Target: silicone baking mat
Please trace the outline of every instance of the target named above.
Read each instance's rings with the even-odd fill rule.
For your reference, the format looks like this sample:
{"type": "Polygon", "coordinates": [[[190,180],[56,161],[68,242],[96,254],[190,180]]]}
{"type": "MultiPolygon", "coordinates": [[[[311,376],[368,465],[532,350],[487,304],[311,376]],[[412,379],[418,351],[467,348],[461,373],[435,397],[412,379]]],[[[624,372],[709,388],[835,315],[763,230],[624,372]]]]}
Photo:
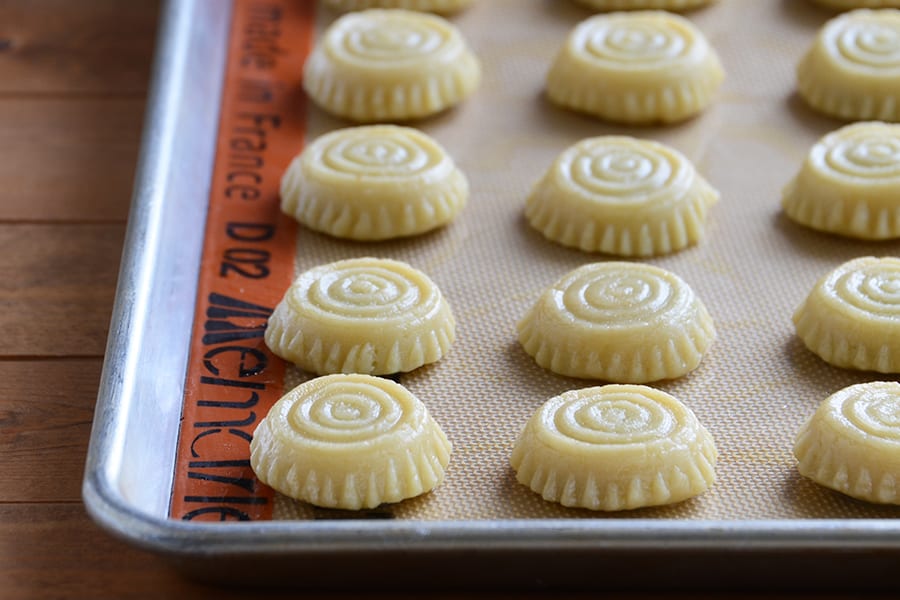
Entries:
{"type": "MultiPolygon", "coordinates": [[[[232,253],[232,267],[223,267],[222,247],[204,261],[201,292],[172,506],[172,518],[256,518],[301,519],[354,517],[434,520],[536,518],[770,519],[900,517],[900,508],[869,505],[822,488],[798,475],[791,450],[796,430],[826,396],[849,384],[891,377],[834,369],[807,351],[795,336],[790,316],[821,274],[858,255],[897,255],[899,242],[869,243],[820,234],[793,224],[779,210],[780,193],[816,139],[844,123],[814,114],[795,94],[795,64],[831,14],[804,0],[725,0],[686,15],[705,33],[721,57],[728,76],[714,104],[700,116],[685,123],[662,127],[621,127],[556,108],[545,100],[542,85],[551,60],[573,26],[592,13],[567,0],[482,0],[453,18],[482,61],[485,78],[474,96],[456,109],[413,124],[439,140],[468,176],[473,194],[461,216],[446,228],[424,236],[383,243],[353,243],[293,227],[271,211],[277,204],[277,177],[307,139],[349,124],[306,104],[300,91],[301,63],[309,43],[285,36],[320,31],[339,15],[321,6],[314,12],[303,2],[265,2],[280,11],[279,32],[245,20],[263,3],[237,1],[211,207],[226,205],[229,142],[222,136],[254,86],[237,88],[248,39],[255,40],[261,56],[269,46],[277,66],[264,77],[280,113],[280,127],[263,118],[268,143],[280,151],[260,150],[267,163],[262,185],[246,174],[241,181],[260,194],[251,204],[267,207],[269,217],[243,216],[239,222],[268,224],[281,235],[296,235],[296,244],[249,240],[269,229],[238,228],[246,246],[268,254],[232,253]],[[516,342],[515,324],[544,288],[580,264],[614,258],[560,247],[530,228],[523,216],[524,201],[533,183],[562,150],[584,137],[620,133],[663,142],[685,153],[720,193],[701,244],[673,255],[645,261],[677,273],[695,289],[715,319],[718,337],[698,370],[681,379],[655,384],[686,403],[713,434],[719,451],[716,485],[701,497],[671,506],[607,514],[566,508],[546,502],[516,481],[507,457],[526,419],[550,396],[597,383],[557,376],[538,367],[516,342]],[[274,494],[258,484],[246,464],[248,436],[281,389],[279,368],[259,337],[264,317],[286,287],[289,276],[234,279],[224,307],[210,302],[225,269],[294,268],[295,273],[325,262],[362,255],[404,260],[431,275],[451,303],[457,320],[457,340],[446,359],[397,378],[426,403],[455,446],[444,484],[426,496],[360,513],[321,510],[274,494]],[[240,342],[202,340],[216,314],[232,326],[242,317],[247,334],[240,342]],[[231,361],[234,379],[204,371],[204,355],[226,346],[253,347],[258,354],[226,349],[207,361],[231,361]],[[218,386],[234,406],[210,406],[212,387],[199,385],[200,377],[225,379],[258,387],[218,386]],[[253,371],[263,356],[268,369],[253,371]],[[227,316],[236,307],[248,314],[227,316]]],[[[292,367],[285,370],[285,389],[310,377],[292,367]]],[[[207,239],[223,236],[220,224],[207,230],[207,239]]]]}

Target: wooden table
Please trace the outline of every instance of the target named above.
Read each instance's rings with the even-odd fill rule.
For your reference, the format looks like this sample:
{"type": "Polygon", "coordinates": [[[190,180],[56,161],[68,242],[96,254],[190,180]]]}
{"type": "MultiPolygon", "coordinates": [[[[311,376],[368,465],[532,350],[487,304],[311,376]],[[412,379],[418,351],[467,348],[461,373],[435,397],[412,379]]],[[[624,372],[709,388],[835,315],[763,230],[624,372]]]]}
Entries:
{"type": "Polygon", "coordinates": [[[205,587],[185,580],[159,558],[134,549],[108,536],[89,520],[81,503],[81,479],[106,339],[139,144],[159,6],[156,0],[3,0],[0,7],[0,191],[0,332],[0,544],[0,598],[221,598],[257,595],[205,587]]]}
{"type": "Polygon", "coordinates": [[[85,0],[4,0],[0,5],[0,185],[0,331],[0,496],[0,598],[45,597],[49,598],[220,597],[226,594],[184,581],[158,558],[115,541],[91,522],[81,504],[81,481],[114,293],[138,150],[159,8],[157,1],[85,0]]]}

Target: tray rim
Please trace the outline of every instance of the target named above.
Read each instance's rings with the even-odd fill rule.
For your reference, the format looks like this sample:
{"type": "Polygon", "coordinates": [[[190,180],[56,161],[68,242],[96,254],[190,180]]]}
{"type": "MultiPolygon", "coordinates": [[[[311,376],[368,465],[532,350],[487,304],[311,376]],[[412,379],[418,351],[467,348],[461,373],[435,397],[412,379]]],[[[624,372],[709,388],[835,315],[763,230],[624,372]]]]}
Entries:
{"type": "MultiPolygon", "coordinates": [[[[107,531],[137,546],[171,556],[275,555],[348,553],[381,550],[448,552],[474,550],[503,552],[521,550],[543,553],[568,550],[677,552],[692,549],[727,552],[827,550],[837,552],[868,550],[900,552],[900,519],[810,519],[724,520],[624,519],[607,518],[410,521],[371,521],[354,519],[331,521],[290,521],[217,524],[186,522],[158,517],[132,504],[116,484],[124,425],[131,418],[134,362],[141,338],[132,335],[146,324],[140,309],[148,304],[148,283],[158,270],[160,212],[167,209],[159,178],[170,176],[167,163],[178,140],[173,130],[185,76],[183,68],[198,0],[166,0],[163,6],[141,148],[121,268],[83,482],[83,500],[90,516],[107,531]]],[[[195,252],[199,269],[199,247],[195,252]]]]}
{"type": "Polygon", "coordinates": [[[732,521],[726,520],[618,519],[533,519],[441,521],[375,521],[351,519],[332,521],[276,521],[218,524],[186,522],[152,517],[134,509],[103,480],[93,477],[86,481],[85,499],[95,520],[112,533],[143,548],[173,555],[234,555],[311,553],[321,554],[359,552],[389,549],[393,551],[508,551],[523,550],[543,552],[588,549],[603,551],[650,550],[657,552],[678,552],[695,549],[729,552],[825,550],[851,552],[861,550],[900,551],[900,525],[894,520],[870,519],[791,519],[732,521]]]}

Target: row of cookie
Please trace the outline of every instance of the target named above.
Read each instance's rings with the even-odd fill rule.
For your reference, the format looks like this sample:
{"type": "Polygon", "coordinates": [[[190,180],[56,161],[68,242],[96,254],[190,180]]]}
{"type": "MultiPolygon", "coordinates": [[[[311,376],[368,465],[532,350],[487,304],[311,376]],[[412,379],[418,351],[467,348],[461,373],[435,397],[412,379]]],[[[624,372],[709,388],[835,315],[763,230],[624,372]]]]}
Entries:
{"type": "MultiPolygon", "coordinates": [[[[564,375],[618,382],[638,383],[679,377],[696,368],[716,335],[712,321],[703,303],[682,279],[663,269],[640,263],[604,262],[589,264],[573,271],[548,288],[518,324],[519,341],[540,366],[564,375]]],[[[318,374],[346,373],[387,374],[407,372],[442,359],[455,339],[455,321],[450,305],[435,283],[425,274],[403,262],[387,259],[357,258],[321,265],[300,273],[270,317],[265,335],[266,344],[274,353],[306,371],[318,374]]]]}
{"type": "MultiPolygon", "coordinates": [[[[587,264],[570,272],[547,288],[517,324],[519,342],[540,366],[566,376],[626,383],[640,383],[681,377],[697,367],[716,336],[708,310],[686,282],[669,271],[646,264],[611,261],[587,264]]],[[[388,259],[362,258],[333,262],[307,270],[294,281],[271,316],[264,339],[273,353],[314,374],[346,373],[387,374],[410,371],[444,357],[455,338],[455,320],[448,301],[428,276],[403,262],[388,259]]],[[[826,361],[839,367],[900,374],[900,257],[863,257],[844,263],[821,278],[793,316],[797,333],[808,348],[826,361]]]]}
{"type": "MultiPolygon", "coordinates": [[[[711,103],[724,75],[719,59],[701,31],[684,18],[664,12],[649,11],[595,16],[577,25],[556,57],[547,76],[546,91],[550,100],[564,107],[596,116],[609,121],[628,123],[676,122],[695,116],[711,103]]],[[[878,10],[857,9],[829,20],[820,30],[814,42],[797,65],[797,83],[799,94],[813,108],[827,115],[854,120],[900,121],[900,89],[897,84],[900,61],[900,10],[887,8],[878,10]]]]}
{"type": "MultiPolygon", "coordinates": [[[[390,380],[359,374],[341,374],[316,378],[291,390],[274,405],[255,431],[251,446],[251,466],[261,481],[285,495],[323,507],[355,510],[408,499],[430,491],[442,482],[451,457],[452,443],[421,401],[404,387],[390,380]]],[[[597,510],[614,511],[679,502],[704,492],[714,483],[717,452],[711,435],[684,404],[662,391],[639,385],[609,385],[568,392],[549,400],[527,421],[509,457],[519,481],[550,501],[597,510]]]]}
{"type": "MultiPolygon", "coordinates": [[[[725,75],[720,60],[700,30],[686,19],[662,10],[592,16],[576,26],[549,68],[546,84],[547,98],[561,106],[618,123],[678,122],[696,115],[710,104],[725,75]]],[[[357,121],[384,122],[421,118],[443,111],[470,96],[481,82],[481,65],[456,27],[441,17],[402,10],[367,10],[340,17],[328,28],[304,67],[303,85],[310,98],[328,112],[357,121]]],[[[858,9],[828,21],[798,66],[798,91],[813,108],[830,115],[857,120],[900,121],[900,95],[896,83],[900,54],[900,11],[858,9]]]]}
{"type": "MultiPolygon", "coordinates": [[[[697,243],[701,239],[709,208],[719,200],[719,193],[698,173],[686,156],[663,144],[621,136],[604,136],[583,140],[562,152],[533,187],[525,203],[525,214],[530,224],[550,240],[586,251],[623,256],[650,256],[670,253],[697,243]]],[[[465,208],[470,192],[467,178],[437,141],[415,129],[396,126],[362,126],[338,130],[317,138],[291,162],[281,182],[281,209],[307,227],[336,237],[369,241],[416,235],[448,224],[465,208]]],[[[813,146],[795,178],[785,187],[782,202],[785,213],[797,222],[815,229],[862,239],[890,239],[900,237],[900,125],[874,122],[850,125],[827,135],[813,146]]]]}
{"type": "MultiPolygon", "coordinates": [[[[287,496],[324,507],[356,510],[408,499],[433,490],[443,481],[453,446],[423,403],[404,387],[387,379],[358,374],[322,376],[295,387],[276,403],[255,431],[251,446],[251,466],[261,481],[287,496]]],[[[551,502],[594,510],[615,511],[680,502],[703,493],[713,485],[718,454],[713,438],[688,407],[667,393],[644,385],[609,385],[568,391],[545,402],[523,426],[509,457],[518,481],[551,502]]],[[[822,485],[860,499],[878,503],[899,504],[897,449],[900,445],[900,383],[874,382],[846,387],[825,400],[796,436],[793,447],[800,473],[822,485]]]]}
{"type": "MultiPolygon", "coordinates": [[[[784,190],[782,205],[789,218],[814,229],[862,239],[890,239],[900,237],[900,126],[877,123],[850,124],[824,137],[812,149],[797,176],[784,190]]],[[[827,398],[801,428],[793,444],[799,473],[826,487],[865,501],[900,504],[898,453],[900,449],[900,383],[877,381],[844,388],[827,398]]],[[[807,348],[834,366],[889,373],[900,373],[900,259],[864,257],[842,264],[821,279],[792,317],[798,334],[807,348]]],[[[810,106],[828,115],[851,120],[900,121],[900,10],[857,10],[828,21],[797,67],[798,92],[810,106]]],[[[821,3],[835,6],[900,7],[900,3],[877,0],[864,3],[828,0],[821,3]]]]}
{"type": "MultiPolygon", "coordinates": [[[[402,10],[382,10],[372,9],[344,15],[329,26],[307,60],[303,75],[303,86],[309,97],[327,112],[359,122],[392,122],[426,117],[447,109],[473,94],[481,80],[481,64],[455,25],[440,17],[402,10]]],[[[594,17],[578,24],[557,56],[547,78],[547,96],[558,105],[623,122],[679,121],[697,114],[709,104],[725,75],[718,58],[701,32],[686,19],[666,12],[650,11],[594,17]]]]}
{"type": "MultiPolygon", "coordinates": [[[[550,239],[588,251],[598,251],[625,256],[646,256],[674,252],[700,240],[709,208],[720,195],[699,175],[686,157],[665,145],[623,136],[607,136],[584,140],[563,152],[534,187],[526,203],[525,213],[532,225],[550,239]]],[[[292,161],[281,180],[281,209],[306,227],[337,237],[365,241],[381,240],[419,234],[450,223],[464,207],[469,198],[469,181],[438,142],[416,129],[388,125],[346,128],[320,136],[292,161]]]]}

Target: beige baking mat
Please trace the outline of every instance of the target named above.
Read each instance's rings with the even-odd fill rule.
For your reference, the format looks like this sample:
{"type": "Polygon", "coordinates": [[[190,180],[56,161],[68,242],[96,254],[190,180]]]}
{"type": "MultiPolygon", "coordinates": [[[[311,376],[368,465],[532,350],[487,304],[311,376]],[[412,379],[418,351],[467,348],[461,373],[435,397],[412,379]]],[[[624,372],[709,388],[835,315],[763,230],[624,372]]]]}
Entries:
{"type": "MultiPolygon", "coordinates": [[[[794,335],[790,315],[820,276],[842,262],[858,256],[898,254],[900,243],[863,243],[815,233],[789,222],[779,210],[780,192],[817,138],[843,124],[814,114],[794,95],[794,66],[820,26],[832,15],[803,0],[727,0],[688,15],[707,35],[723,60],[728,77],[715,104],[697,119],[673,127],[623,128],[555,108],[543,98],[543,81],[551,59],[573,26],[591,13],[566,0],[479,0],[471,9],[453,18],[483,61],[484,82],[475,96],[459,108],[416,125],[441,142],[471,179],[471,200],[459,219],[437,233],[399,242],[364,244],[341,241],[300,228],[297,246],[297,270],[329,261],[367,255],[402,259],[430,274],[450,300],[458,322],[457,340],[448,357],[399,379],[426,403],[455,446],[445,482],[432,494],[372,511],[369,516],[433,520],[577,517],[616,518],[745,519],[900,517],[900,508],[872,506],[821,488],[797,475],[791,452],[794,434],[822,399],[845,385],[885,377],[833,368],[808,352],[794,335]],[[714,436],[720,453],[715,487],[701,497],[669,507],[605,514],[565,508],[545,501],[517,482],[507,460],[518,432],[533,411],[552,395],[594,383],[554,375],[538,367],[516,342],[515,323],[546,286],[582,263],[611,259],[563,248],[545,240],[523,220],[523,202],[532,184],[562,150],[582,138],[606,134],[626,134],[662,141],[685,153],[723,196],[712,211],[705,240],[697,247],[648,261],[682,276],[702,298],[716,321],[718,337],[700,368],[682,379],[657,385],[689,405],[714,436]]],[[[275,518],[330,518],[338,514],[279,497],[275,518]]],[[[311,107],[308,118],[312,137],[346,124],[311,107]]],[[[335,18],[334,12],[320,10],[320,28],[335,18]]],[[[298,384],[306,376],[293,370],[287,385],[298,384]]]]}

